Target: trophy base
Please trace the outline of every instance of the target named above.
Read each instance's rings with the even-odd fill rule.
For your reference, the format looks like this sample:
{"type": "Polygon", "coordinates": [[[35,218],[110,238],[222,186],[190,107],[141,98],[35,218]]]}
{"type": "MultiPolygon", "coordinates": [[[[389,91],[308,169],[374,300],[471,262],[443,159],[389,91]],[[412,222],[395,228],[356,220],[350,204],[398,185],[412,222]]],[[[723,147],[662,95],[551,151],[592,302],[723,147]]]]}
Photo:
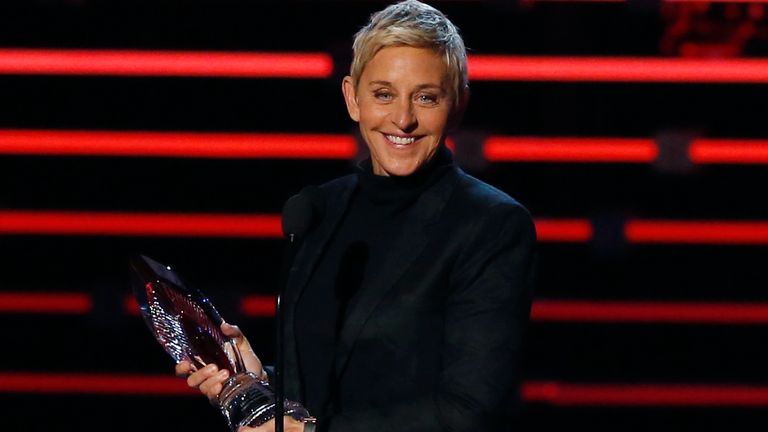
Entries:
{"type": "MultiPolygon", "coordinates": [[[[219,396],[219,405],[227,421],[231,431],[236,432],[240,426],[259,426],[274,418],[276,405],[274,393],[267,382],[260,380],[254,373],[248,372],[234,375],[225,382],[223,389],[219,396]]],[[[312,419],[307,410],[298,403],[286,400],[284,404],[284,412],[286,416],[290,416],[299,421],[305,421],[312,419]]]]}

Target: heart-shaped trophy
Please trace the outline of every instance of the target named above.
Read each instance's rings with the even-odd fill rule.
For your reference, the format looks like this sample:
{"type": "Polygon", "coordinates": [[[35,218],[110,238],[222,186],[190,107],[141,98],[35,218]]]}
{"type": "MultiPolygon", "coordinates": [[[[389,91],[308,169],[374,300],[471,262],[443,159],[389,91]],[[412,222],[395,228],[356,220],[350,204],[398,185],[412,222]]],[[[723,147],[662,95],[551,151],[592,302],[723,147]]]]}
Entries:
{"type": "MultiPolygon", "coordinates": [[[[230,375],[218,397],[218,404],[232,432],[243,426],[258,426],[275,417],[275,395],[268,382],[260,379],[256,374],[247,371],[235,341],[224,335],[220,328],[223,319],[205,295],[198,290],[185,286],[171,268],[145,256],[141,256],[131,261],[133,290],[145,322],[160,344],[176,362],[188,361],[199,368],[211,363],[229,371],[230,375]]],[[[305,408],[298,403],[286,400],[284,406],[284,413],[299,421],[311,424],[314,420],[305,408]]]]}

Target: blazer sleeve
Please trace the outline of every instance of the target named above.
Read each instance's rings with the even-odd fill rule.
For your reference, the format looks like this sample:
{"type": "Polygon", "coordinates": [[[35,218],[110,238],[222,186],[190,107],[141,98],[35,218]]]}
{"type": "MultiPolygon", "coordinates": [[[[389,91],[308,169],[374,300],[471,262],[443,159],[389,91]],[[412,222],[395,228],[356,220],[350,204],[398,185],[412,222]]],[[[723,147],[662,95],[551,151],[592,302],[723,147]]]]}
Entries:
{"type": "Polygon", "coordinates": [[[518,204],[505,202],[490,208],[483,217],[478,218],[452,268],[445,311],[443,366],[440,384],[432,395],[411,400],[394,401],[389,405],[362,412],[346,412],[334,416],[320,428],[333,432],[381,432],[388,431],[415,432],[508,430],[508,420],[517,408],[520,376],[520,352],[522,335],[529,316],[532,295],[536,237],[534,225],[527,210],[518,204]]]}

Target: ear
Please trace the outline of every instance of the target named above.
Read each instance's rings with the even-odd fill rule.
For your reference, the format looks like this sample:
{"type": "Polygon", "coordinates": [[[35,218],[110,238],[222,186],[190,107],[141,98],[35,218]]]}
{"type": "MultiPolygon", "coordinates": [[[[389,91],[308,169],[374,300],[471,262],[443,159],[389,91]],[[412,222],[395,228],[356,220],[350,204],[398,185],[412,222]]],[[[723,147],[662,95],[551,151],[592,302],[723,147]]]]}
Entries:
{"type": "Polygon", "coordinates": [[[351,76],[346,76],[342,81],[342,90],[344,97],[346,105],[350,118],[356,122],[358,122],[360,117],[360,111],[357,99],[355,84],[351,76]]]}
{"type": "Polygon", "coordinates": [[[463,90],[461,95],[459,95],[459,102],[453,110],[449,119],[448,130],[453,130],[457,128],[463,119],[464,114],[466,110],[470,97],[470,91],[468,86],[465,86],[463,90]]]}

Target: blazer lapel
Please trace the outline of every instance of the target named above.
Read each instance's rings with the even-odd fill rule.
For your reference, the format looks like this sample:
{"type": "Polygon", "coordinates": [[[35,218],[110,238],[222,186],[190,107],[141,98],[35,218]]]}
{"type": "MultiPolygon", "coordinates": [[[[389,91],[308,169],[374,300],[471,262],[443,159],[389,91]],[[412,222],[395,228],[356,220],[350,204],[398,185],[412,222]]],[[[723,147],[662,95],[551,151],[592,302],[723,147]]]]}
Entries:
{"type": "Polygon", "coordinates": [[[341,179],[339,183],[327,190],[328,198],[325,211],[325,215],[319,226],[310,232],[307,236],[294,259],[289,274],[285,294],[285,299],[282,304],[285,309],[284,340],[286,375],[286,393],[297,400],[301,399],[301,387],[298,369],[297,346],[296,348],[294,321],[295,306],[316,266],[323,251],[342,218],[348,206],[350,198],[357,185],[357,178],[353,175],[341,179]]]}
{"type": "Polygon", "coordinates": [[[317,228],[311,231],[303,243],[293,262],[290,272],[286,295],[291,304],[298,300],[327,244],[342,218],[348,206],[351,195],[357,185],[357,180],[356,176],[350,176],[349,181],[345,182],[340,190],[328,190],[328,199],[324,219],[317,228]]]}
{"type": "Polygon", "coordinates": [[[392,245],[392,250],[397,252],[388,255],[386,261],[381,268],[380,276],[372,281],[370,285],[363,287],[359,293],[350,300],[348,315],[341,332],[337,346],[336,359],[336,374],[341,375],[348,360],[355,341],[367,320],[377,305],[387,292],[399,280],[406,270],[422,251],[427,241],[426,229],[440,214],[452,190],[455,183],[457,168],[454,168],[424,193],[409,211],[408,222],[392,245]]]}

